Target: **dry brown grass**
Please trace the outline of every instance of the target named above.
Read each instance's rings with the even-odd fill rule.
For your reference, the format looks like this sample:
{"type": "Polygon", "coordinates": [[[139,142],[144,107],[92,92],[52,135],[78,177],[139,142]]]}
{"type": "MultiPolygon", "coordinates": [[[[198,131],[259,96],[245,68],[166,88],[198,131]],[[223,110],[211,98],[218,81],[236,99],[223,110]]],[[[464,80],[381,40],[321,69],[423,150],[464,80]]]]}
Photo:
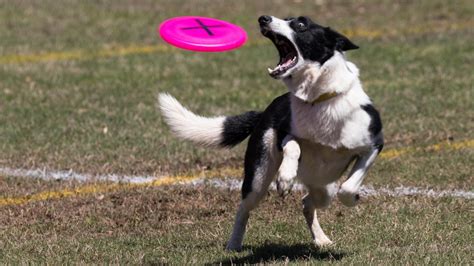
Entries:
{"type": "Polygon", "coordinates": [[[71,198],[58,201],[39,202],[22,206],[8,206],[0,209],[0,222],[3,260],[13,261],[54,263],[72,261],[89,263],[106,262],[138,263],[155,262],[215,262],[233,260],[237,262],[264,262],[338,260],[344,263],[381,262],[390,263],[423,262],[427,259],[434,263],[451,262],[468,262],[472,257],[472,246],[469,240],[471,230],[469,209],[474,207],[472,201],[460,199],[430,199],[422,197],[395,198],[389,197],[373,197],[364,199],[361,205],[354,209],[347,209],[338,204],[320,214],[322,226],[336,242],[336,246],[319,251],[310,247],[309,235],[306,230],[300,208],[301,193],[294,193],[284,201],[273,193],[251,216],[245,250],[242,254],[224,253],[223,247],[228,236],[239,197],[239,192],[205,187],[190,188],[176,187],[142,188],[89,197],[71,198]]]}

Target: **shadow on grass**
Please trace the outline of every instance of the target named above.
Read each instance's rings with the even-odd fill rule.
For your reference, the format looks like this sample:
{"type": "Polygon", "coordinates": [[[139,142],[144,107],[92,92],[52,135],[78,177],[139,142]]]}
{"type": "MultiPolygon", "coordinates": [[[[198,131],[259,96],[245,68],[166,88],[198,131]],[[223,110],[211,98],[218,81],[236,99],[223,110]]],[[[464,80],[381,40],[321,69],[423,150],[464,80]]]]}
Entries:
{"type": "Polygon", "coordinates": [[[280,244],[268,244],[257,247],[244,247],[243,252],[248,252],[252,253],[244,257],[239,257],[227,258],[220,261],[216,261],[210,264],[222,264],[226,265],[231,264],[251,264],[271,262],[300,261],[308,261],[312,260],[321,261],[337,261],[342,259],[347,253],[327,250],[319,250],[315,248],[310,244],[298,244],[289,246],[280,244]]]}

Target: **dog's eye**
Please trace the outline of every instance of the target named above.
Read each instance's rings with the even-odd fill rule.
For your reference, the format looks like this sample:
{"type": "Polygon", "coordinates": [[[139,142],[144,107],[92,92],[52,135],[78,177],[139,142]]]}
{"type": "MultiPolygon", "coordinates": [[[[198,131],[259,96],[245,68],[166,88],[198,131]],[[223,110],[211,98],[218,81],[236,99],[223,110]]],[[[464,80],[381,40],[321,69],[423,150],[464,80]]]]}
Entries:
{"type": "Polygon", "coordinates": [[[305,30],[306,29],[306,25],[304,23],[300,22],[297,24],[297,28],[300,30],[305,30]]]}

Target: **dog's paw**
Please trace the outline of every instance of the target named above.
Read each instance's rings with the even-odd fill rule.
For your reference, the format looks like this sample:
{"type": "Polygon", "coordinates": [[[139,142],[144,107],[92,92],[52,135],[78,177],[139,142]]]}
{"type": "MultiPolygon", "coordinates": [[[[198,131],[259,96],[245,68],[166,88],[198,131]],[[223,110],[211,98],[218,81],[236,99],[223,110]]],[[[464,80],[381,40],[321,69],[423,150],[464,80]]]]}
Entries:
{"type": "Polygon", "coordinates": [[[339,199],[345,206],[350,207],[354,207],[359,202],[360,196],[357,192],[358,191],[353,191],[342,186],[338,192],[337,194],[339,199]]]}
{"type": "Polygon", "coordinates": [[[290,194],[291,191],[293,186],[293,182],[284,180],[277,180],[276,183],[277,190],[278,194],[282,197],[285,197],[290,194]]]}
{"type": "Polygon", "coordinates": [[[279,170],[278,175],[276,182],[277,191],[280,196],[283,197],[287,196],[291,191],[293,187],[296,175],[296,171],[285,171],[279,170]]]}
{"type": "Polygon", "coordinates": [[[314,241],[314,245],[318,248],[326,247],[332,245],[333,243],[330,239],[326,237],[321,237],[323,238],[316,238],[314,241]]]}

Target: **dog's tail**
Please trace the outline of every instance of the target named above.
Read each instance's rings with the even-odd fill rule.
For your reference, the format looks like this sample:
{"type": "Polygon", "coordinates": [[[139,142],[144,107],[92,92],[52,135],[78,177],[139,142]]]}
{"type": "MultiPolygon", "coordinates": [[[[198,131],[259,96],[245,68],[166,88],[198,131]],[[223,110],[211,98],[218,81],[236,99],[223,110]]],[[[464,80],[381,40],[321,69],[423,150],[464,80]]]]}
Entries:
{"type": "Polygon", "coordinates": [[[253,111],[247,112],[240,115],[226,117],[222,116],[208,118],[197,115],[193,113],[184,107],[171,95],[164,93],[160,93],[158,97],[158,105],[166,122],[174,133],[183,139],[190,140],[205,146],[222,147],[233,147],[241,142],[250,135],[254,128],[261,119],[262,113],[253,111]]]}

